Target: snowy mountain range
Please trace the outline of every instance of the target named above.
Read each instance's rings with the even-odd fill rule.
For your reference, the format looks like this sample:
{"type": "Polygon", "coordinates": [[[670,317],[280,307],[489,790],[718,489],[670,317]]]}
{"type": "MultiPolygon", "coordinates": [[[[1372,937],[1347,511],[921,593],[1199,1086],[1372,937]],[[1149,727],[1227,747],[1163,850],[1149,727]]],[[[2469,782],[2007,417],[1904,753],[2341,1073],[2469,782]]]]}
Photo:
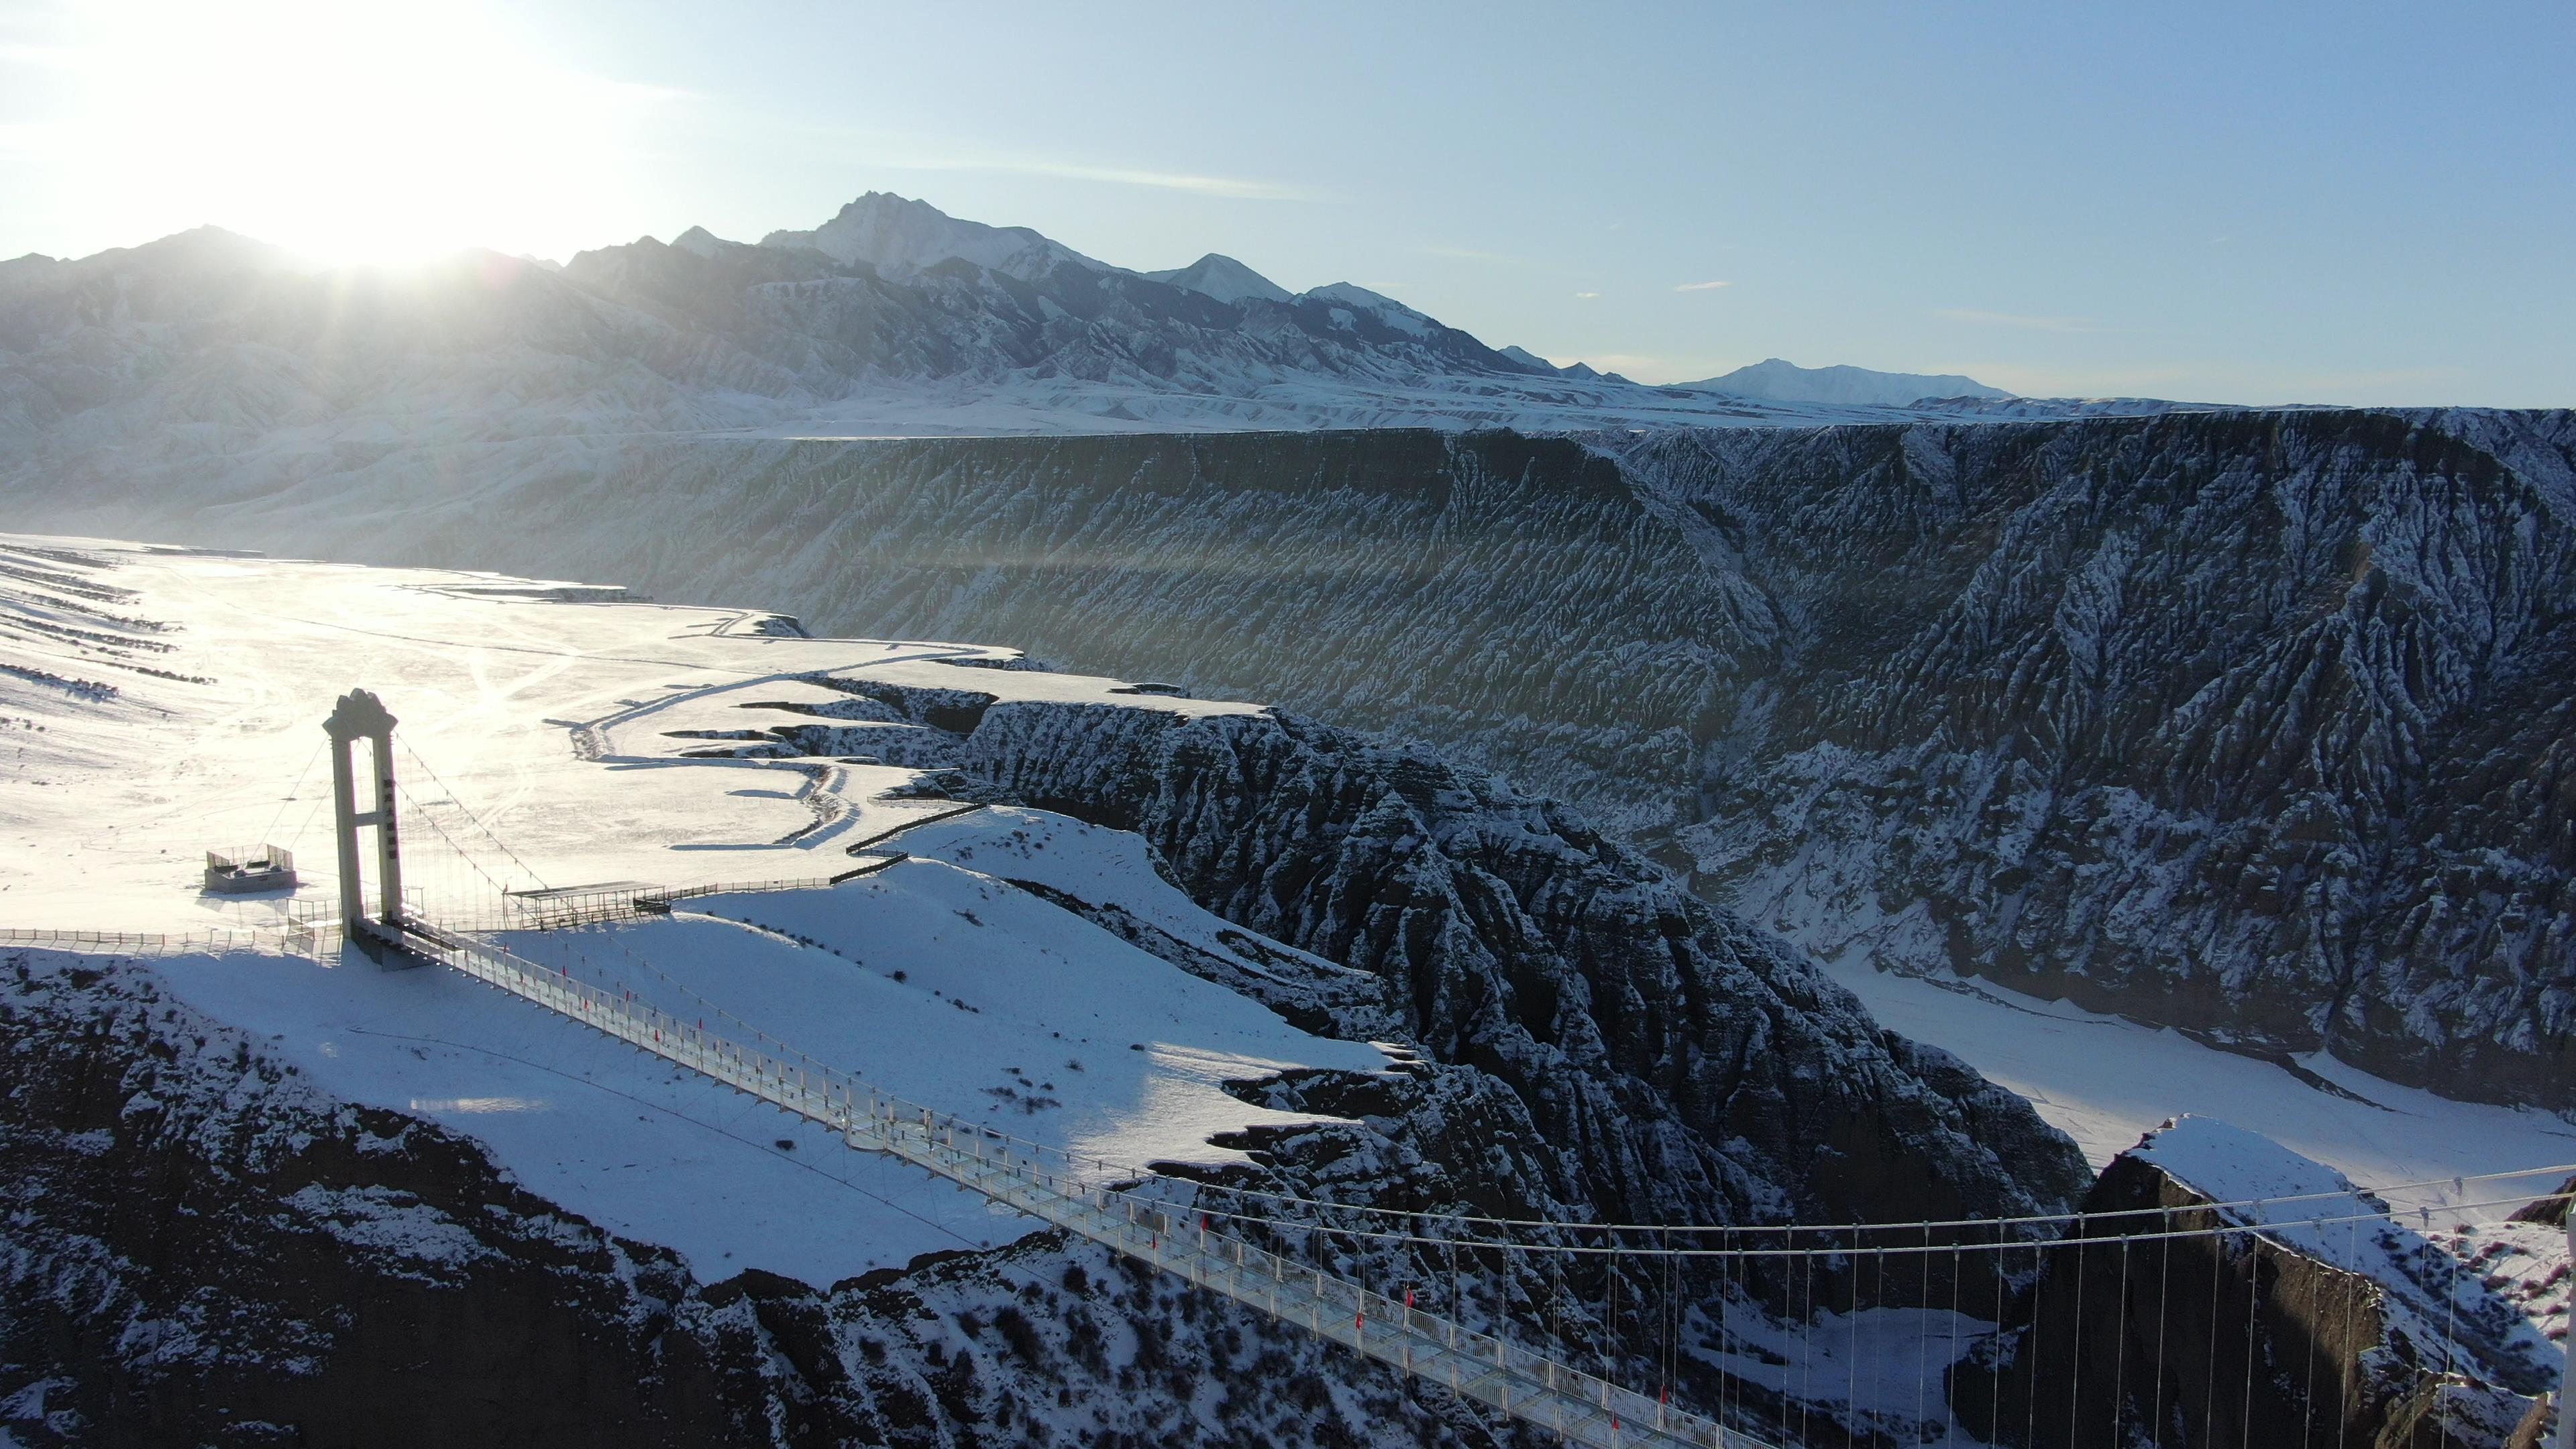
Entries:
{"type": "MultiPolygon", "coordinates": [[[[462,253],[412,271],[322,271],[260,242],[208,228],[73,261],[28,256],[0,265],[0,466],[58,477],[220,463],[289,477],[319,450],[478,443],[511,438],[726,432],[802,436],[1244,430],[1399,425],[1551,431],[1611,427],[1803,425],[1945,417],[1998,400],[1968,379],[1762,366],[1684,387],[1652,387],[1487,344],[1393,299],[1345,282],[1292,293],[1226,256],[1149,274],[1098,262],[1031,231],[953,219],[923,203],[872,192],[818,227],[738,244],[701,229],[582,253],[560,268],[490,253],[462,253]]],[[[2072,405],[2021,401],[2023,415],[2060,415],[2072,405]]]]}

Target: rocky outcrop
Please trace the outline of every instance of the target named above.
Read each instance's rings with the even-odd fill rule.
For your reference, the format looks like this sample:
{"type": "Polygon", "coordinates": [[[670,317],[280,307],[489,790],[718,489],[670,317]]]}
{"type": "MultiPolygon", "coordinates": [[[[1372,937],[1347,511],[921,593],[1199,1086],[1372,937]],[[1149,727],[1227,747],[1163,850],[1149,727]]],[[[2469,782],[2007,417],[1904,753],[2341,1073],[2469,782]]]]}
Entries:
{"type": "MultiPolygon", "coordinates": [[[[1942,1052],[1880,1031],[1850,994],[1555,804],[1430,755],[1278,714],[1189,716],[1165,707],[1000,701],[950,716],[955,767],[924,780],[922,791],[1043,808],[1142,836],[1160,871],[1203,907],[1244,927],[1239,952],[1276,940],[1351,969],[1330,980],[1298,968],[1262,980],[1104,904],[1043,885],[1024,887],[1181,966],[1267,1003],[1291,1021],[1344,1036],[1397,1039],[1415,1060],[1397,1077],[1305,1072],[1239,1089],[1263,1105],[1355,1120],[1245,1137],[1261,1168],[1222,1176],[1226,1184],[1415,1215],[1685,1224],[2014,1216],[2064,1207],[2087,1177],[2078,1152],[2023,1101],[1942,1052]]],[[[1511,1253],[1480,1263],[1466,1316],[1526,1336],[1578,1332],[1587,1352],[1630,1358],[1643,1382],[1716,1380],[1704,1364],[1651,1368],[1673,1351],[1644,1312],[1603,1320],[1602,1304],[1712,1302],[1722,1290],[1778,1308],[1782,1285],[1742,1280],[1715,1260],[1677,1265],[1511,1253]]],[[[1439,1254],[1347,1235],[1357,1219],[1264,1200],[1258,1207],[1328,1228],[1281,1242],[1365,1281],[1437,1283],[1449,1278],[1439,1254]]],[[[928,720],[954,692],[874,681],[869,696],[896,719],[928,720]]],[[[1929,1290],[1918,1275],[1883,1299],[1910,1302],[1929,1290]]],[[[771,756],[786,743],[772,737],[737,748],[771,756]]]]}
{"type": "Polygon", "coordinates": [[[2576,433],[2570,415],[2301,414],[1982,429],[1845,431],[1747,446],[1718,436],[1650,445],[1631,464],[1794,619],[1778,654],[1785,687],[1741,761],[1712,778],[1708,822],[1688,835],[1710,887],[1823,951],[1861,950],[1896,970],[1949,968],[2265,1051],[2328,1048],[2375,1073],[2468,1095],[2556,1104],[2574,1078],[2576,843],[2568,834],[2572,713],[2553,684],[2576,660],[2576,500],[2562,460],[2576,433]]]}
{"type": "Polygon", "coordinates": [[[1656,867],[1589,829],[1573,812],[1484,775],[1291,717],[1224,715],[1191,720],[1156,710],[1009,702],[990,708],[964,742],[960,770],[987,793],[1142,834],[1192,899],[1253,931],[1376,975],[1405,1037],[1436,1061],[1474,1068],[1507,1084],[1559,1159],[1557,1195],[1604,1220],[1679,1222],[2008,1215],[2063,1202],[2084,1176],[2074,1148],[2023,1103],[1942,1054],[1879,1032],[1857,1001],[1804,963],[1673,884],[1656,867]]]}
{"type": "Polygon", "coordinates": [[[2159,1137],[2189,1136],[2197,1159],[2236,1158],[2226,1166],[2314,1165],[2225,1125],[2186,1118],[2111,1163],[2085,1198],[2086,1219],[2063,1240],[2029,1250],[2021,1289],[2000,1314],[2006,1333],[1954,1372],[1949,1393],[1962,1425],[1985,1440],[2022,1449],[2120,1448],[2139,1441],[2211,1449],[2314,1444],[2501,1449],[2556,1382],[2555,1352],[2520,1306],[2501,1293],[2498,1265],[2411,1230],[2368,1194],[2344,1193],[2276,1206],[2267,1215],[2290,1225],[2262,1232],[2266,1213],[2232,1205],[2233,1191],[2196,1185],[2158,1156],[2159,1137]]]}

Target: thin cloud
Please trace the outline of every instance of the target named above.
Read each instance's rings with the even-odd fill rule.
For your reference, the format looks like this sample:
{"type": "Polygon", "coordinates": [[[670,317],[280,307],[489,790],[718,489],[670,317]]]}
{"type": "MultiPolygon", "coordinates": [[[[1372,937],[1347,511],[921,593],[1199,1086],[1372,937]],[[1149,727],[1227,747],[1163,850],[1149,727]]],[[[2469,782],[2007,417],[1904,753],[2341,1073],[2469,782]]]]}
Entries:
{"type": "Polygon", "coordinates": [[[975,142],[876,127],[844,125],[766,109],[738,112],[729,118],[747,141],[756,140],[774,150],[785,137],[828,153],[836,164],[846,166],[854,154],[867,166],[906,171],[958,173],[994,173],[1046,177],[1168,190],[1229,199],[1316,201],[1331,200],[1329,192],[1265,179],[1083,161],[1031,151],[988,147],[975,142]]]}
{"type": "Polygon", "coordinates": [[[1600,298],[1602,294],[1597,291],[1579,291],[1573,294],[1577,300],[1591,300],[1600,298]]]}
{"type": "Polygon", "coordinates": [[[1936,309],[1933,315],[1941,319],[1980,325],[2064,333],[2089,333],[2103,330],[2093,325],[2090,318],[2036,316],[1969,309],[1936,309]]]}
{"type": "Polygon", "coordinates": [[[1257,179],[1066,162],[1040,157],[1007,155],[902,157],[880,155],[871,160],[898,169],[963,172],[991,172],[1048,177],[1171,190],[1230,199],[1269,200],[1314,200],[1318,195],[1306,189],[1257,179]]]}
{"type": "Polygon", "coordinates": [[[1731,280],[1711,280],[1678,285],[1673,289],[1677,292],[1692,292],[1713,290],[1732,286],[1731,280]]]}

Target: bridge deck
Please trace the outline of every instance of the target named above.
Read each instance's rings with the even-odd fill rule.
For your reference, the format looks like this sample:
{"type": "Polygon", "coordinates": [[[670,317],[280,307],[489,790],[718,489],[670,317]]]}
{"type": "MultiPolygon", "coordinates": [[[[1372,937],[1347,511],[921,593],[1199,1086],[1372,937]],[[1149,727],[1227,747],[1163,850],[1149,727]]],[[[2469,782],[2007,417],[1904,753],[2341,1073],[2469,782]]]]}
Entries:
{"type": "Polygon", "coordinates": [[[472,977],[836,1131],[854,1148],[888,1153],[1018,1210],[1560,1436],[1565,1442],[1611,1449],[1699,1446],[1703,1449],[1770,1449],[1764,1442],[1488,1334],[1479,1333],[1205,1226],[1175,1230],[1169,1205],[1079,1178],[990,1137],[981,1127],[904,1101],[845,1074],[789,1063],[658,1011],[557,974],[476,937],[417,920],[405,923],[404,946],[472,977]]]}

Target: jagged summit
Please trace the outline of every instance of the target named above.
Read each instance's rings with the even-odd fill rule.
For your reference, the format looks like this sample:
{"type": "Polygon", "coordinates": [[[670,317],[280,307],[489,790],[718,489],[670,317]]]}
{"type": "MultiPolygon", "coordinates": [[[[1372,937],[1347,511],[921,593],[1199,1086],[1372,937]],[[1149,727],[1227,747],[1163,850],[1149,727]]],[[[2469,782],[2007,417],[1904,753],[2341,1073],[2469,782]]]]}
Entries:
{"type": "Polygon", "coordinates": [[[1094,270],[1111,269],[1026,227],[997,227],[954,218],[923,201],[872,191],[844,206],[831,220],[810,231],[775,231],[762,238],[762,246],[811,248],[845,264],[866,264],[891,279],[902,279],[954,258],[1029,282],[1062,264],[1094,270]]]}
{"type": "Polygon", "coordinates": [[[1800,367],[1783,359],[1773,358],[1725,374],[1680,386],[1691,390],[1719,392],[1774,401],[1869,406],[1904,406],[1926,398],[2012,399],[2015,395],[1959,374],[1933,375],[1882,372],[1842,365],[1811,369],[1800,367]]]}
{"type": "Polygon", "coordinates": [[[1250,298],[1284,304],[1292,301],[1294,295],[1234,258],[1211,252],[1185,268],[1143,273],[1149,278],[1191,290],[1230,304],[1250,298]]]}
{"type": "Polygon", "coordinates": [[[1304,296],[1311,299],[1361,309],[1398,331],[1419,337],[1431,335],[1435,330],[1446,330],[1437,320],[1392,298],[1349,282],[1339,282],[1310,289],[1304,296]]]}
{"type": "Polygon", "coordinates": [[[674,238],[669,245],[677,249],[708,257],[715,255],[722,247],[736,244],[716,236],[701,226],[692,226],[674,238]]]}

